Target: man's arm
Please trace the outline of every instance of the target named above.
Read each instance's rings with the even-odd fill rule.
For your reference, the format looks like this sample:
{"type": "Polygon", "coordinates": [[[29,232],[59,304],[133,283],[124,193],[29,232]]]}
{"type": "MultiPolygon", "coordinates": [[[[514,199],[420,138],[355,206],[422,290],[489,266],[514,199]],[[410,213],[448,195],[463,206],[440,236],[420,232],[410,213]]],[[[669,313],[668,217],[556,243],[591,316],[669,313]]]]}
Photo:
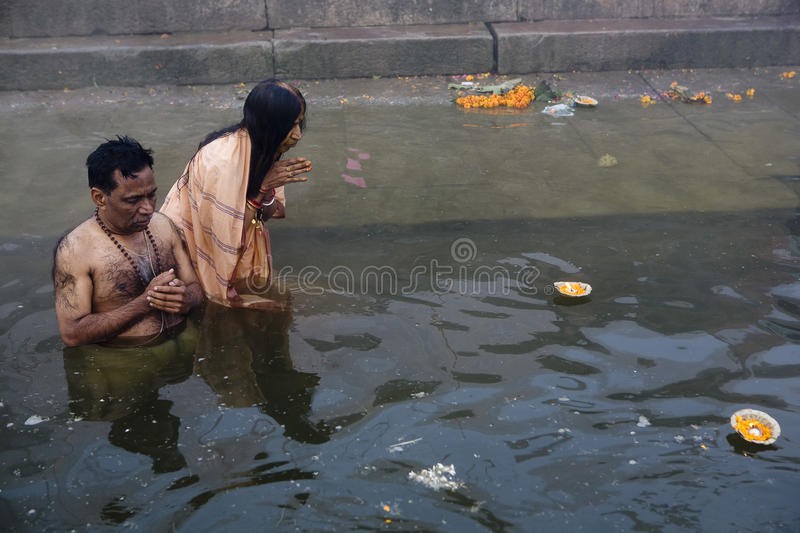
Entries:
{"type": "Polygon", "coordinates": [[[171,246],[176,263],[175,278],[168,283],[155,287],[147,292],[150,304],[153,308],[167,312],[185,314],[198,305],[203,302],[204,294],[193,268],[185,242],[179,229],[168,217],[164,216],[168,224],[168,228],[171,233],[167,235],[167,239],[171,246]]]}
{"type": "MultiPolygon", "coordinates": [[[[53,274],[55,290],[55,309],[61,338],[68,347],[105,341],[111,339],[127,329],[152,310],[144,294],[112,311],[100,313],[92,313],[92,304],[93,284],[87,263],[78,249],[77,240],[74,236],[68,235],[59,242],[55,253],[53,274]]],[[[168,283],[169,279],[165,277],[164,283],[168,283]]]]}

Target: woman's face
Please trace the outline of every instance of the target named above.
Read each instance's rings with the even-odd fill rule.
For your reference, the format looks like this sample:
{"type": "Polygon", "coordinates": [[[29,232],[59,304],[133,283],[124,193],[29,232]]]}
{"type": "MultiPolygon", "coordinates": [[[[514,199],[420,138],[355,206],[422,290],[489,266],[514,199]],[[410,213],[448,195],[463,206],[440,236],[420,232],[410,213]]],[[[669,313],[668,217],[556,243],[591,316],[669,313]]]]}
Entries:
{"type": "Polygon", "coordinates": [[[279,154],[283,154],[298,143],[302,139],[301,124],[304,119],[304,111],[301,111],[294,123],[289,133],[279,146],[278,151],[279,154]]]}

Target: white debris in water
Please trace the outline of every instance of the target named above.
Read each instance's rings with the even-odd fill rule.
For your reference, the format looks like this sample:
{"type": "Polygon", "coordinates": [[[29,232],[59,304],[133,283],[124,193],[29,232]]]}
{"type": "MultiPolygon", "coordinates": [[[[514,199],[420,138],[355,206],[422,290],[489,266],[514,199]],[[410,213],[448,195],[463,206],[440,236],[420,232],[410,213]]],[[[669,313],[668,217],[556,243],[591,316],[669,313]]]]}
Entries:
{"type": "Polygon", "coordinates": [[[427,487],[437,491],[441,489],[451,490],[455,490],[464,485],[463,483],[455,479],[455,467],[451,464],[446,466],[440,463],[439,463],[428,469],[424,469],[418,472],[411,471],[408,475],[408,479],[419,482],[427,487]]]}
{"type": "Polygon", "coordinates": [[[729,286],[721,285],[718,285],[711,287],[711,291],[715,294],[741,300],[746,300],[746,298],[742,295],[729,286]]]}
{"type": "Polygon", "coordinates": [[[422,391],[421,392],[413,393],[409,396],[416,399],[420,399],[426,397],[428,394],[426,392],[422,391]]]}
{"type": "Polygon", "coordinates": [[[387,447],[387,451],[390,453],[394,453],[404,451],[405,447],[411,445],[415,444],[423,439],[421,437],[403,442],[396,443],[387,447]]]}
{"type": "Polygon", "coordinates": [[[675,435],[673,438],[674,441],[678,443],[682,443],[685,441],[685,437],[682,435],[675,435]]]}
{"type": "Polygon", "coordinates": [[[29,426],[36,425],[41,423],[47,420],[38,415],[31,415],[24,423],[24,425],[29,426]]]}
{"type": "Polygon", "coordinates": [[[651,422],[644,416],[640,415],[638,419],[637,426],[638,427],[642,427],[642,428],[646,427],[651,426],[651,422]]]}

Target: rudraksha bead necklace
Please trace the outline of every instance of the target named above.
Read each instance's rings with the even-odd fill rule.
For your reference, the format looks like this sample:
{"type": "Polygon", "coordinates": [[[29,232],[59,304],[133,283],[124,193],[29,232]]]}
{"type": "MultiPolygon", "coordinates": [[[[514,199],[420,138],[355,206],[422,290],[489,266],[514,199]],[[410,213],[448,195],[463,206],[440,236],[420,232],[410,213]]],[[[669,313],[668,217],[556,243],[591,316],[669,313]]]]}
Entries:
{"type": "MultiPolygon", "coordinates": [[[[96,221],[100,227],[128,261],[146,288],[148,282],[145,278],[138,265],[131,256],[130,252],[117,240],[101,219],[99,215],[99,208],[96,208],[94,215],[96,221]]],[[[155,257],[156,268],[153,272],[154,276],[161,273],[161,266],[160,255],[154,238],[148,227],[143,230],[152,247],[155,257]]]]}

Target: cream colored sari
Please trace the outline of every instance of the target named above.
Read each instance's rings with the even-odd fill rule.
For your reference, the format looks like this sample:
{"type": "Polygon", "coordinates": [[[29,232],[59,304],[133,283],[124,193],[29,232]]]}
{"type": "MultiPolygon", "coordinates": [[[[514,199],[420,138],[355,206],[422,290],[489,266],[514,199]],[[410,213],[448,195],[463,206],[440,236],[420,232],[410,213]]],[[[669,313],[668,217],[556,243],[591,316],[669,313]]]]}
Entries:
{"type": "MultiPolygon", "coordinates": [[[[255,216],[255,211],[247,205],[246,196],[251,148],[247,130],[242,129],[215,140],[200,149],[187,165],[182,175],[168,193],[160,211],[170,217],[183,232],[194,268],[205,293],[210,300],[229,307],[261,307],[270,308],[278,305],[273,285],[269,234],[264,222],[255,216]]],[[[277,210],[271,218],[283,218],[285,214],[285,190],[281,187],[276,189],[277,210]]]]}

